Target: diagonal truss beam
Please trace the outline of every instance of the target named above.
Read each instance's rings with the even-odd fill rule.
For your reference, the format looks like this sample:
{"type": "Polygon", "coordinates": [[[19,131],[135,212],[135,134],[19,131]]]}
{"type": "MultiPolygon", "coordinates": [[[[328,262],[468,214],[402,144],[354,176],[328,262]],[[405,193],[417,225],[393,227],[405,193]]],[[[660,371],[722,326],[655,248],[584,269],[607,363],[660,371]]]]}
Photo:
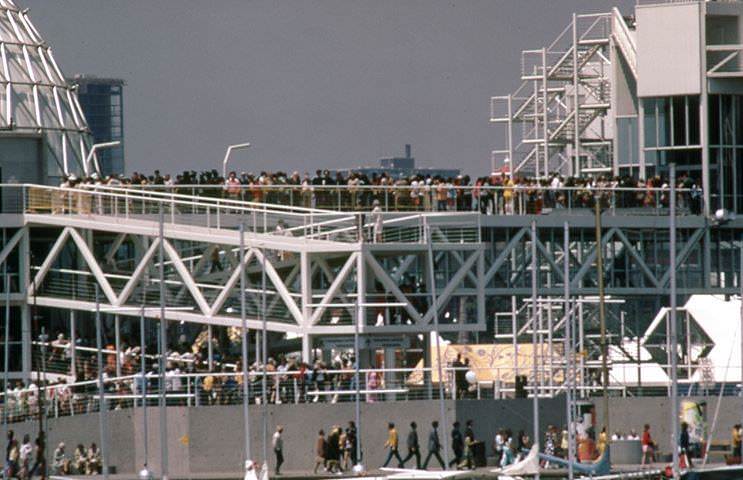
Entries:
{"type": "Polygon", "coordinates": [[[246,251],[243,262],[238,264],[223,287],[215,300],[209,310],[209,316],[216,316],[229,296],[232,290],[240,279],[240,274],[250,262],[254,255],[254,250],[251,248],[246,251]]]}
{"type": "MultiPolygon", "coordinates": [[[[675,264],[678,268],[688,257],[691,253],[692,249],[696,246],[703,237],[705,229],[703,228],[698,228],[691,236],[682,250],[677,255],[675,264]]],[[[668,269],[661,279],[659,283],[663,286],[667,285],[670,279],[671,272],[670,265],[668,269]]]]}
{"type": "Polygon", "coordinates": [[[646,276],[656,288],[660,288],[660,283],[653,273],[639,254],[626,236],[621,230],[617,230],[616,233],[621,243],[625,245],[626,249],[646,276]]]}
{"type": "Polygon", "coordinates": [[[19,242],[23,236],[26,232],[26,227],[19,229],[9,240],[0,252],[0,264],[4,263],[10,254],[19,242]]]}
{"type": "Polygon", "coordinates": [[[395,283],[399,283],[403,276],[407,271],[416,259],[416,255],[407,255],[400,264],[396,271],[391,275],[392,278],[395,283]]]}
{"type": "Polygon", "coordinates": [[[109,250],[105,255],[104,260],[107,264],[114,265],[114,257],[116,253],[121,246],[124,242],[128,234],[126,233],[120,233],[116,235],[116,236],[109,250]]]}
{"type": "Polygon", "coordinates": [[[338,292],[355,265],[359,252],[355,252],[349,256],[349,257],[339,272],[322,298],[321,305],[314,310],[310,319],[310,325],[314,325],[318,323],[320,319],[326,310],[325,304],[329,303],[338,292]]]}
{"type": "Polygon", "coordinates": [[[564,280],[564,274],[561,268],[557,264],[555,260],[553,255],[548,251],[543,243],[537,238],[536,245],[538,250],[551,266],[552,272],[556,274],[561,281],[564,280]]]}
{"type": "MultiPolygon", "coordinates": [[[[319,258],[315,259],[316,266],[322,270],[322,272],[327,279],[332,284],[336,276],[331,269],[326,260],[319,258]]],[[[344,303],[353,303],[353,300],[349,299],[348,295],[343,292],[339,292],[338,295],[344,303]]],[[[347,310],[352,318],[356,315],[354,307],[346,307],[343,309],[347,310]]],[[[322,303],[328,303],[323,301],[322,303]]],[[[329,301],[333,298],[332,298],[327,301],[329,301]]]]}
{"type": "Polygon", "coordinates": [[[170,243],[169,241],[165,240],[163,244],[166,255],[171,261],[176,271],[196,302],[203,315],[209,315],[210,309],[208,304],[202,293],[196,284],[193,278],[174,247],[170,243]]]}
{"type": "Polygon", "coordinates": [[[258,261],[264,266],[267,276],[273,284],[277,292],[284,302],[289,311],[298,325],[302,325],[304,320],[301,312],[286,286],[272,264],[268,259],[263,251],[256,249],[254,254],[258,261]]]}
{"type": "MultiPolygon", "coordinates": [[[[589,254],[585,259],[583,263],[571,282],[571,288],[577,288],[580,282],[591,269],[597,257],[597,245],[594,246],[589,254]]],[[[600,248],[602,248],[615,233],[618,229],[616,227],[612,227],[604,234],[600,240],[600,248]]]]}
{"type": "MultiPolygon", "coordinates": [[[[300,271],[300,264],[301,263],[297,262],[292,269],[283,282],[287,285],[291,285],[300,271]]],[[[281,299],[279,296],[274,296],[271,301],[267,308],[267,312],[273,311],[273,310],[281,299]]],[[[315,265],[312,271],[314,271],[315,265]]]]}
{"type": "Polygon", "coordinates": [[[391,294],[400,302],[404,304],[404,308],[416,323],[422,323],[422,316],[410,303],[410,302],[397,285],[390,277],[384,269],[370,253],[365,251],[363,252],[364,258],[367,264],[371,268],[374,275],[391,294]]]}
{"type": "Polygon", "coordinates": [[[114,305],[118,307],[124,304],[128,299],[139,281],[149,266],[149,263],[154,255],[157,247],[159,246],[159,238],[155,238],[148,249],[140,260],[140,261],[132,275],[133,276],[129,279],[120,293],[114,305]]]}
{"type": "MultiPolygon", "coordinates": [[[[435,312],[447,303],[458,286],[462,281],[468,272],[470,272],[481,252],[472,252],[468,258],[460,267],[456,273],[452,276],[442,292],[436,296],[436,304],[431,306],[423,318],[423,323],[430,323],[435,312]]],[[[428,288],[435,289],[436,285],[432,285],[428,288]]]]}
{"type": "Polygon", "coordinates": [[[70,227],[65,227],[62,231],[50,250],[35,276],[31,284],[26,288],[29,297],[34,295],[37,286],[41,284],[49,270],[63,248],[67,239],[69,238],[71,229],[70,227]]]}
{"type": "Polygon", "coordinates": [[[73,241],[76,245],[84,260],[90,269],[94,277],[98,283],[105,296],[112,305],[118,300],[116,295],[105,276],[94,256],[87,244],[80,234],[74,229],[70,229],[69,233],[73,241]]]}
{"type": "Polygon", "coordinates": [[[498,255],[495,260],[491,265],[482,280],[486,286],[493,278],[496,272],[500,269],[507,259],[512,250],[516,247],[524,236],[529,230],[526,226],[517,232],[498,255]]]}

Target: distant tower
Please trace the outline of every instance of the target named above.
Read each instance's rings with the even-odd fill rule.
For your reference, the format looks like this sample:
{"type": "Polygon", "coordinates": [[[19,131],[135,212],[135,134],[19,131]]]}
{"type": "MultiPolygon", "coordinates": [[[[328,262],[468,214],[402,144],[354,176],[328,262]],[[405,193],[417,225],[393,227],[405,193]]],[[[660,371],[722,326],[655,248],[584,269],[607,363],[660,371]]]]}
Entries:
{"type": "Polygon", "coordinates": [[[68,83],[53,57],[51,49],[28,17],[28,10],[17,7],[13,0],[1,0],[0,5],[0,88],[0,180],[6,182],[11,181],[45,183],[58,183],[63,174],[92,172],[90,165],[85,165],[85,160],[93,141],[74,90],[68,83]]]}
{"type": "Polygon", "coordinates": [[[121,145],[96,152],[102,175],[121,174],[125,172],[123,121],[123,92],[124,80],[112,78],[100,78],[89,75],[76,75],[72,81],[77,87],[78,99],[95,142],[100,143],[114,141],[120,141],[121,145]]]}

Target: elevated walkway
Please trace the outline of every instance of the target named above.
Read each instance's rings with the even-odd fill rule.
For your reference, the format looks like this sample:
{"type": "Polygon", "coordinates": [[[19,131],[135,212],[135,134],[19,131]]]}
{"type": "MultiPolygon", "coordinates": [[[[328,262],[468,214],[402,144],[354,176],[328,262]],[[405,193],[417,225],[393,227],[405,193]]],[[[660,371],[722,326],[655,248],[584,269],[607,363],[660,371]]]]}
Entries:
{"type": "Polygon", "coordinates": [[[241,325],[241,273],[245,271],[246,323],[249,328],[262,328],[265,320],[268,330],[301,334],[353,334],[355,318],[362,318],[359,329],[381,333],[430,332],[434,311],[449,308],[459,292],[476,304],[476,313],[466,323],[443,325],[442,330],[478,330],[484,327],[484,289],[477,287],[485,249],[481,239],[479,214],[471,212],[341,212],[279,204],[260,203],[214,197],[100,186],[65,188],[31,185],[2,185],[0,189],[4,227],[17,229],[0,253],[0,261],[29,248],[32,229],[35,241],[46,239],[48,248],[39,259],[22,252],[20,290],[28,304],[61,309],[93,311],[98,303],[104,311],[131,317],[157,317],[162,297],[159,252],[163,246],[166,317],[171,320],[237,327],[241,325]],[[436,306],[431,306],[428,280],[415,291],[409,288],[406,270],[425,266],[430,251],[438,268],[453,269],[438,290],[436,306]],[[457,263],[444,267],[450,254],[457,263]],[[241,256],[241,226],[245,251],[241,256]]]}

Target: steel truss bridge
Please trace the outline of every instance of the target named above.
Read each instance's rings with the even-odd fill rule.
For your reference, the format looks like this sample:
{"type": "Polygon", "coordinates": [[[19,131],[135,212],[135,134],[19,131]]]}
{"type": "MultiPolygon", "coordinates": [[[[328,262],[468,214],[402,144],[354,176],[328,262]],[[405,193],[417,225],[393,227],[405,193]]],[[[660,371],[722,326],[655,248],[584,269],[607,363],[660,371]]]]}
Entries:
{"type": "MultiPolygon", "coordinates": [[[[31,344],[38,332],[34,330],[33,308],[45,307],[73,318],[75,312],[93,312],[98,291],[101,308],[122,318],[144,316],[158,319],[160,306],[159,253],[162,244],[167,307],[191,307],[165,310],[167,321],[240,328],[240,274],[246,270],[247,328],[267,330],[300,337],[303,357],[308,361],[318,340],[353,334],[355,318],[363,335],[410,336],[427,342],[437,314],[442,335],[473,343],[528,341],[538,318],[540,336],[556,341],[564,335],[565,318],[582,327],[580,348],[595,356],[599,350],[591,335],[598,327],[590,299],[598,294],[595,216],[592,208],[545,211],[538,215],[489,215],[467,212],[347,212],[119,188],[65,189],[36,185],[1,185],[3,241],[0,264],[7,265],[9,281],[3,281],[4,292],[19,316],[23,356],[17,379],[32,371],[31,344]],[[529,306],[532,274],[536,275],[539,315],[533,315],[529,306]],[[566,281],[574,304],[566,314],[563,299],[566,281]],[[245,260],[240,261],[241,224],[244,229],[245,260]],[[433,258],[435,286],[430,282],[429,249],[433,258]],[[536,242],[536,271],[532,271],[532,242],[536,242]]],[[[636,336],[668,302],[670,270],[668,253],[669,217],[664,209],[614,208],[601,214],[601,248],[606,296],[625,301],[619,306],[607,305],[611,338],[615,340],[622,334],[636,336]]],[[[693,294],[738,295],[743,221],[716,222],[700,215],[678,216],[677,281],[681,298],[693,294]]]]}

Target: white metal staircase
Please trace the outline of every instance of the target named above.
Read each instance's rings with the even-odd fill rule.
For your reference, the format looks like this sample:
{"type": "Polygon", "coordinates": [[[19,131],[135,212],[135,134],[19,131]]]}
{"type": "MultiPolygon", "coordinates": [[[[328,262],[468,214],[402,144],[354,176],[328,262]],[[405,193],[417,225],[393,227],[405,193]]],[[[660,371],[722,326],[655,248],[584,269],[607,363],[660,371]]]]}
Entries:
{"type": "Polygon", "coordinates": [[[611,170],[611,129],[606,124],[611,106],[610,49],[614,43],[632,72],[636,75],[636,50],[633,32],[616,7],[609,13],[585,15],[575,15],[573,19],[551,44],[538,50],[522,51],[521,74],[522,83],[512,95],[491,97],[491,123],[501,126],[504,134],[493,154],[493,169],[497,170],[507,157],[510,161],[510,168],[513,174],[525,174],[544,178],[554,171],[567,175],[607,172],[611,170]]]}

